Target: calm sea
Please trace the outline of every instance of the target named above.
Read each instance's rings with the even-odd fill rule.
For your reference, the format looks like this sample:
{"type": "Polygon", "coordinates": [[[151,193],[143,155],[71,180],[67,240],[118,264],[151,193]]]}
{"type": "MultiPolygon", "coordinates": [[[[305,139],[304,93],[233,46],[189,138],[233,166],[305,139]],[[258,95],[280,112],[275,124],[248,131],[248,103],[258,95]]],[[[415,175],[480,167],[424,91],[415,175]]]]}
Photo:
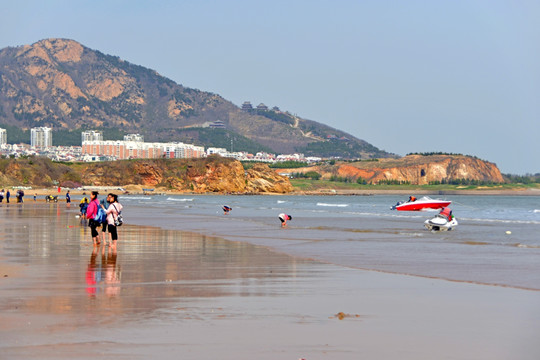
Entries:
{"type": "Polygon", "coordinates": [[[424,221],[434,216],[438,211],[412,212],[398,212],[389,209],[398,201],[407,198],[394,195],[358,196],[231,196],[209,195],[157,196],[123,196],[120,200],[125,206],[125,218],[128,223],[191,231],[265,246],[280,252],[348,267],[476,283],[540,290],[540,196],[447,196],[459,224],[455,230],[447,232],[430,232],[423,228],[424,221]],[[277,215],[282,212],[293,216],[287,228],[281,228],[277,215]],[[224,215],[221,209],[224,204],[233,208],[229,215],[224,215]]]}

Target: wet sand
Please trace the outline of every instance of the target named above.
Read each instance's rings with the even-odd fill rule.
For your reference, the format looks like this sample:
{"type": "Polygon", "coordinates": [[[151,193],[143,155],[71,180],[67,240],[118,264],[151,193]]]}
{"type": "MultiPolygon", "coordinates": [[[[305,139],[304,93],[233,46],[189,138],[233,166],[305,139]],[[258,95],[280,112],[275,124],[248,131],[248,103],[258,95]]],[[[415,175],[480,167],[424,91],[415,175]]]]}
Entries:
{"type": "Polygon", "coordinates": [[[125,225],[120,230],[120,239],[116,254],[105,246],[94,248],[91,244],[89,229],[79,225],[76,208],[66,209],[65,204],[24,203],[0,206],[0,358],[13,359],[105,358],[110,359],[255,359],[532,359],[539,359],[540,351],[537,335],[540,331],[540,292],[509,288],[469,284],[344,268],[270,251],[265,247],[198,234],[154,227],[125,225]]]}

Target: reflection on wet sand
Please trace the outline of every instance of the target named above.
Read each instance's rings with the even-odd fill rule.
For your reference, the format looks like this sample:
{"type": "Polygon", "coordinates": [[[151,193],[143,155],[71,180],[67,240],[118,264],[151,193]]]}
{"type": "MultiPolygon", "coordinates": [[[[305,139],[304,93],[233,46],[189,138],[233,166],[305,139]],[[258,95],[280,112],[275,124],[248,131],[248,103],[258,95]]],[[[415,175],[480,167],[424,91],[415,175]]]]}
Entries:
{"type": "Polygon", "coordinates": [[[11,262],[24,264],[27,272],[23,283],[14,288],[4,288],[1,296],[5,301],[0,302],[0,311],[8,310],[23,313],[76,315],[78,325],[111,322],[127,317],[133,320],[140,314],[147,314],[159,308],[175,306],[186,298],[216,297],[232,295],[248,296],[269,294],[270,290],[265,287],[282,278],[296,276],[296,266],[300,261],[287,256],[270,252],[266,248],[178,231],[173,231],[150,227],[123,226],[120,231],[117,250],[103,245],[93,248],[88,227],[80,227],[76,212],[56,203],[52,204],[33,204],[15,209],[1,209],[3,221],[0,256],[11,262]],[[257,281],[259,286],[244,286],[257,281]]]}

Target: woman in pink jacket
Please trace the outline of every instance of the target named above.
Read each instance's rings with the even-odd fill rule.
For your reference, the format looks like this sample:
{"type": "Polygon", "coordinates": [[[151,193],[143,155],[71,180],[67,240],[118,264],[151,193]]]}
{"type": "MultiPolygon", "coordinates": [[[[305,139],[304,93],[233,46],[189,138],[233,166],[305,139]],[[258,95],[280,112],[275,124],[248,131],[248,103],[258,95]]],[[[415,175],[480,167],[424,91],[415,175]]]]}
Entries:
{"type": "Polygon", "coordinates": [[[100,206],[99,201],[97,197],[99,192],[95,191],[92,191],[91,196],[91,200],[87,208],[86,213],[86,218],[89,220],[88,225],[91,229],[91,234],[94,246],[99,245],[100,243],[98,235],[97,226],[99,226],[99,222],[96,221],[95,218],[97,215],[98,207],[100,206]]]}
{"type": "Polygon", "coordinates": [[[115,221],[118,217],[119,213],[122,211],[123,207],[118,201],[118,196],[115,194],[109,193],[107,197],[107,201],[109,202],[109,206],[106,210],[107,217],[108,231],[111,237],[110,246],[114,249],[116,249],[116,243],[118,239],[117,227],[115,221]]]}

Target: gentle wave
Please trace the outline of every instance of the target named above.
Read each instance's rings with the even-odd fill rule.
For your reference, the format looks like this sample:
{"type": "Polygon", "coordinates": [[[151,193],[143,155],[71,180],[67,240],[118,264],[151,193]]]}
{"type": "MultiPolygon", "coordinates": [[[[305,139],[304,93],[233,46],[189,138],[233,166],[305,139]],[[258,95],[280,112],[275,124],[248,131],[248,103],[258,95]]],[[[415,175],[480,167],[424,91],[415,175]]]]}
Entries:
{"type": "Polygon", "coordinates": [[[123,199],[136,200],[151,200],[152,198],[153,197],[147,196],[142,197],[138,196],[124,196],[123,199]]]}
{"type": "Polygon", "coordinates": [[[535,213],[540,213],[540,209],[536,209],[532,212],[535,213]]]}
{"type": "Polygon", "coordinates": [[[277,203],[280,204],[285,203],[288,201],[282,200],[278,200],[277,203]]]}
{"type": "Polygon", "coordinates": [[[183,198],[181,199],[173,198],[170,197],[165,200],[169,201],[173,201],[184,202],[189,202],[194,200],[193,198],[189,199],[187,198],[183,198]]]}
{"type": "Polygon", "coordinates": [[[531,224],[540,225],[540,221],[528,220],[513,220],[495,219],[491,219],[471,218],[460,218],[458,219],[469,221],[482,222],[497,223],[518,224],[531,224]]]}
{"type": "Polygon", "coordinates": [[[347,207],[350,205],[348,204],[336,204],[322,203],[318,203],[315,205],[319,206],[334,207],[347,207]]]}

